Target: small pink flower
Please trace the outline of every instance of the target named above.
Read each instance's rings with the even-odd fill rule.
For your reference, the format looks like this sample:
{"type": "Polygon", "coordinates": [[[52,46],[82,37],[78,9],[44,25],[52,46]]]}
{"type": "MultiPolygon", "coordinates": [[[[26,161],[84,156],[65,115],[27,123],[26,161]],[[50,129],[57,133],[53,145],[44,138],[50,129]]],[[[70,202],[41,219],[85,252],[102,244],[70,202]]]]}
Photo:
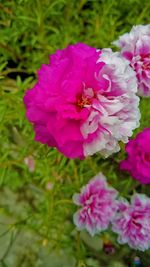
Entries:
{"type": "Polygon", "coordinates": [[[146,25],[142,25],[134,26],[133,27],[130,32],[123,35],[119,37],[119,40],[114,42],[114,44],[115,44],[121,48],[121,52],[122,56],[129,60],[132,67],[135,70],[138,81],[138,86],[139,94],[142,96],[150,96],[150,24],[146,25]]]}
{"type": "Polygon", "coordinates": [[[47,189],[45,190],[51,191],[53,189],[54,185],[53,183],[49,182],[48,182],[45,187],[47,189]]]}
{"type": "Polygon", "coordinates": [[[127,170],[133,177],[141,183],[144,184],[149,184],[150,182],[150,128],[145,128],[143,131],[138,134],[137,134],[136,138],[129,141],[125,148],[128,155],[127,159],[122,161],[120,164],[120,168],[123,170],[127,170]]]}
{"type": "Polygon", "coordinates": [[[30,172],[34,172],[35,168],[35,161],[32,155],[30,155],[24,158],[24,162],[28,168],[28,169],[30,172]]]}
{"type": "Polygon", "coordinates": [[[81,189],[81,193],[80,194],[76,194],[73,196],[73,200],[76,205],[81,206],[81,209],[77,211],[74,215],[74,222],[77,227],[79,230],[86,229],[92,236],[97,233],[107,229],[107,228],[115,213],[116,209],[116,201],[115,199],[117,195],[117,191],[114,189],[108,186],[104,176],[100,173],[91,180],[90,181],[86,186],[81,189]]]}
{"type": "Polygon", "coordinates": [[[119,234],[118,241],[121,245],[127,243],[131,248],[143,251],[150,248],[150,198],[149,198],[145,195],[135,194],[132,198],[131,204],[130,204],[126,201],[121,200],[118,204],[119,210],[112,222],[113,227],[113,231],[119,234]]]}
{"type": "Polygon", "coordinates": [[[27,110],[26,115],[29,121],[33,124],[36,135],[35,140],[51,147],[55,147],[66,156],[70,158],[78,158],[82,159],[99,151],[104,157],[120,150],[118,141],[127,142],[128,137],[132,135],[132,130],[139,126],[139,112],[138,107],[139,99],[136,95],[137,89],[137,83],[135,74],[128,62],[117,53],[113,53],[110,49],[98,50],[82,43],[74,45],[70,45],[65,49],[56,51],[56,53],[50,56],[50,64],[42,66],[38,73],[38,81],[33,88],[27,91],[24,98],[24,102],[27,110]]]}

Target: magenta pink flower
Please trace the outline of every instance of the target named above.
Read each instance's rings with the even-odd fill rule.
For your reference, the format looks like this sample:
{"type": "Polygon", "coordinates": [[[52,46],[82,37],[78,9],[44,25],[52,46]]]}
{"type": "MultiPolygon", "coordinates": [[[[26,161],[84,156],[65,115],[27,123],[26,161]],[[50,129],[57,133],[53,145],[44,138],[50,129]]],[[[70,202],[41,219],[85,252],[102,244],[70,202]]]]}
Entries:
{"type": "Polygon", "coordinates": [[[81,206],[81,210],[80,208],[74,215],[74,222],[77,227],[79,230],[86,229],[92,236],[97,233],[107,229],[107,228],[115,213],[117,207],[115,199],[117,195],[117,191],[114,189],[108,186],[104,176],[100,173],[91,180],[90,181],[85,187],[83,187],[80,194],[76,194],[73,196],[73,200],[76,205],[81,206]]]}
{"type": "Polygon", "coordinates": [[[126,201],[121,200],[118,204],[119,210],[115,217],[114,218],[112,223],[113,227],[113,231],[119,234],[118,241],[119,243],[123,244],[127,243],[131,248],[143,251],[150,248],[150,198],[149,198],[145,195],[135,194],[132,198],[131,204],[130,204],[126,201]]]}
{"type": "Polygon", "coordinates": [[[129,141],[125,148],[128,155],[127,159],[122,161],[120,164],[120,168],[123,170],[127,170],[133,177],[141,183],[143,184],[147,184],[150,183],[150,128],[145,128],[143,131],[138,134],[137,135],[135,139],[129,141]]]}
{"type": "Polygon", "coordinates": [[[138,90],[140,95],[145,96],[150,96],[150,24],[148,25],[143,25],[133,26],[133,27],[130,32],[125,34],[120,37],[119,36],[119,40],[114,42],[114,44],[115,44],[121,48],[121,53],[124,57],[130,61],[130,64],[135,71],[137,76],[138,82],[138,90]]]}
{"type": "Polygon", "coordinates": [[[99,151],[102,155],[107,156],[119,150],[118,141],[127,142],[128,137],[132,135],[132,130],[139,126],[139,112],[138,107],[139,99],[135,94],[137,91],[137,84],[135,74],[128,62],[117,53],[113,53],[110,49],[98,50],[84,44],[79,43],[75,45],[69,45],[65,50],[59,50],[54,54],[50,56],[50,64],[42,66],[38,73],[38,81],[33,88],[27,91],[24,100],[25,105],[27,110],[26,115],[29,121],[34,125],[35,134],[35,140],[52,147],[55,147],[66,156],[70,158],[78,158],[82,159],[99,151]]]}

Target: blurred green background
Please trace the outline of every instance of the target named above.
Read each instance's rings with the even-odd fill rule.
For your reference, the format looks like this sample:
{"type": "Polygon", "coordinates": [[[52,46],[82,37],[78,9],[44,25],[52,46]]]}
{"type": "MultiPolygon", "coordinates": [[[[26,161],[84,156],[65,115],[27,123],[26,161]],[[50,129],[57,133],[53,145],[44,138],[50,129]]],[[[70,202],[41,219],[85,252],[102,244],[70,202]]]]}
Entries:
{"type": "MultiPolygon", "coordinates": [[[[72,222],[72,216],[76,208],[72,203],[72,195],[94,175],[101,171],[105,174],[111,184],[124,196],[129,197],[135,190],[150,195],[150,186],[141,186],[126,173],[121,173],[118,168],[118,162],[125,157],[123,144],[121,152],[105,160],[96,155],[83,161],[75,160],[70,160],[64,157],[55,150],[34,141],[34,133],[31,126],[25,118],[25,111],[22,100],[25,91],[33,86],[36,81],[36,72],[40,67],[42,63],[48,63],[50,54],[56,50],[66,47],[69,43],[83,42],[98,48],[111,47],[111,42],[121,34],[130,30],[133,25],[150,23],[150,2],[146,0],[42,0],[0,0],[0,133],[0,221],[0,267],[111,267],[135,267],[134,260],[135,256],[140,257],[143,267],[150,267],[150,252],[141,253],[130,249],[126,246],[121,246],[116,243],[116,237],[108,231],[92,239],[84,232],[79,235],[72,222]],[[106,253],[105,240],[109,241],[115,253],[106,253]]],[[[149,99],[141,99],[140,106],[142,116],[140,128],[136,130],[134,134],[150,124],[150,116],[149,99]]]]}

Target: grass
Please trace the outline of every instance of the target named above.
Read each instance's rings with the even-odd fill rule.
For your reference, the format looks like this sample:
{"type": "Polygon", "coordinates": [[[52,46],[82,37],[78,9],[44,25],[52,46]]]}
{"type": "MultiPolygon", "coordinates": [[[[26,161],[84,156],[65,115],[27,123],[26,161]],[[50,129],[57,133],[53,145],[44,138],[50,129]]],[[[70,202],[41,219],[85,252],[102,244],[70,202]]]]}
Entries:
{"type": "MultiPolygon", "coordinates": [[[[42,63],[47,63],[49,59],[49,54],[54,53],[56,49],[65,48],[69,43],[83,42],[99,48],[110,47],[112,42],[121,34],[131,29],[132,25],[149,23],[150,5],[149,1],[131,0],[53,0],[6,0],[0,2],[0,107],[0,130],[1,134],[0,143],[0,184],[1,188],[0,205],[0,250],[3,248],[0,254],[0,267],[72,267],[92,267],[104,266],[119,267],[132,266],[135,253],[125,246],[118,246],[115,241],[115,237],[107,233],[109,238],[116,248],[116,252],[113,256],[104,254],[101,244],[105,234],[98,237],[98,250],[93,249],[90,244],[97,244],[97,239],[90,240],[88,235],[82,236],[77,233],[71,219],[75,209],[71,201],[73,193],[77,191],[94,175],[101,171],[108,177],[108,181],[124,196],[130,196],[135,189],[139,192],[150,194],[149,186],[141,187],[125,173],[121,173],[118,168],[118,162],[125,157],[122,145],[122,151],[106,160],[97,155],[83,161],[66,159],[55,150],[34,142],[34,134],[31,126],[25,118],[25,111],[22,101],[25,91],[36,83],[36,72],[40,67],[42,63]],[[31,156],[35,163],[35,171],[31,173],[25,163],[25,158],[31,156]],[[48,183],[52,186],[52,190],[48,190],[48,183]],[[61,260],[57,262],[59,256],[61,260]]],[[[150,125],[150,118],[149,99],[142,99],[140,105],[142,115],[140,128],[135,131],[135,133],[150,125]]],[[[144,267],[148,267],[148,258],[150,261],[150,252],[137,253],[141,258],[144,267]]]]}

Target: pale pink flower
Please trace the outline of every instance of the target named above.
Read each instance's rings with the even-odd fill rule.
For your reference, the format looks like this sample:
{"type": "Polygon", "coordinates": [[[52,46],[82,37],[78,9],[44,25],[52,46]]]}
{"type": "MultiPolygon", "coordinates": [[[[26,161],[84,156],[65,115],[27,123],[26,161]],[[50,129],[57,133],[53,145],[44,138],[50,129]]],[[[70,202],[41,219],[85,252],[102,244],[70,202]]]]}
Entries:
{"type": "Polygon", "coordinates": [[[102,231],[108,228],[109,224],[113,217],[115,213],[117,207],[115,199],[117,195],[117,191],[114,189],[108,186],[108,185],[105,178],[102,173],[100,173],[91,180],[90,180],[88,184],[81,189],[81,193],[79,194],[74,194],[73,199],[74,203],[77,205],[81,207],[74,215],[74,222],[77,227],[79,230],[86,229],[92,236],[97,233],[102,231]]]}
{"type": "Polygon", "coordinates": [[[150,248],[150,197],[149,199],[146,195],[140,194],[135,194],[132,198],[131,204],[130,204],[126,201],[122,199],[118,204],[118,212],[114,218],[112,222],[113,227],[113,231],[119,234],[118,241],[121,244],[125,244],[127,243],[131,248],[143,251],[150,248]]]}
{"type": "Polygon", "coordinates": [[[45,190],[51,191],[53,189],[54,185],[52,182],[48,182],[45,187],[47,189],[45,190]]]}
{"type": "Polygon", "coordinates": [[[42,66],[38,73],[38,81],[34,87],[25,93],[24,101],[27,111],[26,115],[29,121],[33,124],[36,135],[35,140],[52,147],[55,147],[66,156],[70,158],[78,158],[82,159],[99,151],[104,157],[120,150],[118,141],[127,142],[128,138],[132,135],[132,131],[139,126],[139,109],[138,111],[139,98],[135,95],[137,91],[137,83],[135,74],[128,62],[117,53],[113,53],[110,49],[98,50],[87,45],[79,43],[75,45],[70,45],[66,48],[58,51],[50,57],[50,64],[42,66]]]}
{"type": "Polygon", "coordinates": [[[28,169],[30,172],[34,172],[35,168],[35,160],[33,156],[31,155],[28,156],[24,158],[24,162],[28,168],[28,169]]]}
{"type": "Polygon", "coordinates": [[[150,24],[146,25],[143,25],[133,26],[130,32],[120,36],[118,40],[114,42],[113,43],[121,48],[121,52],[122,56],[129,60],[131,67],[135,70],[138,81],[138,91],[141,96],[150,96],[150,24]]]}

